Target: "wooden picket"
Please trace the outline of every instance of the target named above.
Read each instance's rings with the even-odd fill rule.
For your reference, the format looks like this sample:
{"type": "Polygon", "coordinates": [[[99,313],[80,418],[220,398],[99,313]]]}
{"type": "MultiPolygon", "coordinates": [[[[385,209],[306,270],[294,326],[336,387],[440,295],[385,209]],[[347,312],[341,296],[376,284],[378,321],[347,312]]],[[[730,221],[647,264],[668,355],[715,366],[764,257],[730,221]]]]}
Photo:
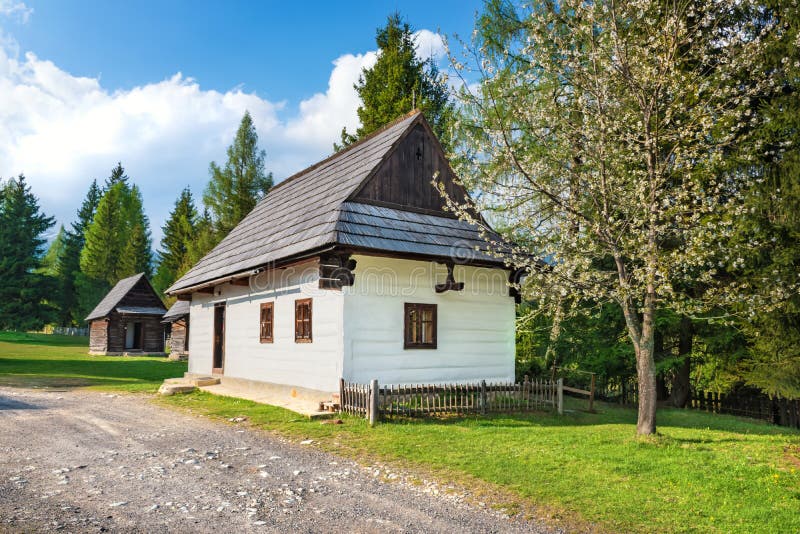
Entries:
{"type": "MultiPolygon", "coordinates": [[[[474,414],[524,412],[558,408],[558,403],[560,382],[539,379],[532,381],[527,379],[521,383],[506,382],[494,383],[481,382],[476,383],[384,385],[377,388],[375,403],[378,415],[386,417],[408,416],[413,417],[452,414],[463,415],[474,414]]],[[[370,385],[344,382],[340,380],[341,412],[370,418],[370,385]]]]}

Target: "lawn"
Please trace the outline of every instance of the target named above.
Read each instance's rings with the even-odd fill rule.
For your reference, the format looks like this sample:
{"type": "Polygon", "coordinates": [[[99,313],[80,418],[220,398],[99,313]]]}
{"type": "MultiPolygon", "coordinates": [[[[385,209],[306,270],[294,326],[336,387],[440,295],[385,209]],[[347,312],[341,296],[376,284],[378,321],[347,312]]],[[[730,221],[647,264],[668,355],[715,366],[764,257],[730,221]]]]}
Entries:
{"type": "Polygon", "coordinates": [[[662,532],[800,532],[800,434],[791,430],[727,416],[717,416],[694,411],[666,410],[659,413],[659,436],[649,439],[635,438],[635,411],[601,404],[598,414],[589,414],[576,410],[563,416],[546,413],[526,415],[383,423],[371,429],[360,419],[344,417],[345,425],[331,425],[305,420],[286,410],[235,399],[200,393],[164,398],[164,403],[222,419],[245,416],[250,424],[295,438],[316,440],[320,447],[365,461],[381,460],[435,474],[439,480],[455,480],[480,491],[500,490],[491,497],[512,511],[530,509],[533,503],[541,507],[534,515],[573,528],[589,527],[609,531],[662,532]]]}
{"type": "Polygon", "coordinates": [[[89,387],[95,389],[110,389],[124,391],[156,391],[165,378],[180,376],[186,371],[186,362],[172,362],[162,357],[88,356],[88,338],[82,337],[4,332],[0,332],[0,385],[19,387],[89,387]]]}
{"type": "MultiPolygon", "coordinates": [[[[432,475],[439,480],[453,480],[471,488],[478,498],[497,506],[542,518],[568,528],[588,527],[608,531],[661,532],[800,532],[800,432],[752,421],[683,410],[659,411],[659,436],[647,439],[635,438],[635,411],[602,404],[594,415],[576,409],[584,404],[567,404],[574,409],[563,416],[547,413],[511,416],[477,417],[383,423],[371,429],[360,419],[345,416],[343,425],[321,424],[280,408],[200,392],[158,399],[160,404],[224,420],[245,415],[248,424],[296,439],[314,439],[321,448],[366,462],[382,461],[424,477],[432,475]]],[[[186,364],[146,357],[132,358],[87,356],[85,338],[0,333],[0,385],[56,387],[78,386],[131,391],[154,391],[164,378],[182,375],[186,364]]]]}

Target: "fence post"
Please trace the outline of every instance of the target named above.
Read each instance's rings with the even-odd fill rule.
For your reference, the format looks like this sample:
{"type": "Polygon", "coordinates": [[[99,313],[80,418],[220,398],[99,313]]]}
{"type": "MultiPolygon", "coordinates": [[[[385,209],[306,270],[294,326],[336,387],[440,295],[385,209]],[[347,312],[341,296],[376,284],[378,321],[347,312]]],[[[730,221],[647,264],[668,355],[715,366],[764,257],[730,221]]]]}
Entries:
{"type": "Polygon", "coordinates": [[[480,405],[481,413],[485,415],[487,407],[486,381],[481,379],[480,390],[480,405]]]}
{"type": "Polygon", "coordinates": [[[595,373],[591,373],[591,384],[589,402],[589,412],[594,412],[593,408],[595,393],[595,383],[596,379],[595,377],[595,373]]]}
{"type": "Polygon", "coordinates": [[[372,379],[370,389],[369,409],[368,413],[369,421],[370,426],[374,426],[378,420],[379,404],[379,387],[377,379],[372,379]]]}
{"type": "Polygon", "coordinates": [[[559,378],[557,382],[557,412],[559,415],[563,414],[563,378],[559,378]]]}
{"type": "Polygon", "coordinates": [[[343,377],[340,377],[339,382],[339,412],[344,412],[344,403],[345,399],[344,394],[345,385],[345,381],[343,377]]]}

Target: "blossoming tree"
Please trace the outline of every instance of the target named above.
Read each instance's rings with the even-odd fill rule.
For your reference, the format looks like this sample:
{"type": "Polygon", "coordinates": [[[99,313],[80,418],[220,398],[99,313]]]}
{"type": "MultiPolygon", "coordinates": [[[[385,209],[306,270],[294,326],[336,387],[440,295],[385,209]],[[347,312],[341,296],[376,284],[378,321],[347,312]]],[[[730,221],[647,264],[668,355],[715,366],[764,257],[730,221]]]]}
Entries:
{"type": "MultiPolygon", "coordinates": [[[[530,269],[523,289],[529,297],[549,301],[616,302],[621,307],[636,358],[639,387],[638,434],[656,432],[656,372],[654,360],[654,320],[659,309],[698,310],[721,295],[724,268],[733,253],[724,244],[753,177],[746,172],[722,173],[723,161],[733,148],[743,157],[756,115],[752,113],[752,98],[771,92],[770,77],[760,60],[766,41],[778,35],[773,18],[760,6],[746,0],[719,0],[715,2],[631,0],[627,1],[538,0],[522,8],[499,0],[489,2],[467,49],[474,61],[456,65],[466,80],[477,75],[480,81],[462,92],[463,114],[457,129],[462,134],[459,173],[478,194],[479,207],[500,222],[517,246],[507,256],[510,263],[530,269]]],[[[472,219],[469,208],[450,204],[460,217],[472,219]]]]}

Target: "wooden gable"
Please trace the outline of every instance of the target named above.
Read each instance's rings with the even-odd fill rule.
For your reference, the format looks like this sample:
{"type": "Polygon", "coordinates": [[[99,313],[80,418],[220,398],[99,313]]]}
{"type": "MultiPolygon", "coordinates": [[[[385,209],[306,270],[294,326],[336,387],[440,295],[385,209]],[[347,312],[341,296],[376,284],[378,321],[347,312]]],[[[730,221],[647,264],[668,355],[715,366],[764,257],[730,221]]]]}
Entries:
{"type": "Polygon", "coordinates": [[[349,199],[353,201],[413,211],[433,212],[439,215],[454,216],[450,213],[444,211],[445,201],[431,181],[438,172],[438,180],[444,184],[448,196],[460,204],[466,203],[467,196],[463,188],[454,182],[455,176],[448,163],[440,144],[425,122],[420,120],[400,139],[393,150],[349,199]]]}
{"type": "Polygon", "coordinates": [[[146,278],[143,275],[137,282],[119,301],[116,306],[119,307],[164,308],[164,305],[160,298],[146,278]]]}

